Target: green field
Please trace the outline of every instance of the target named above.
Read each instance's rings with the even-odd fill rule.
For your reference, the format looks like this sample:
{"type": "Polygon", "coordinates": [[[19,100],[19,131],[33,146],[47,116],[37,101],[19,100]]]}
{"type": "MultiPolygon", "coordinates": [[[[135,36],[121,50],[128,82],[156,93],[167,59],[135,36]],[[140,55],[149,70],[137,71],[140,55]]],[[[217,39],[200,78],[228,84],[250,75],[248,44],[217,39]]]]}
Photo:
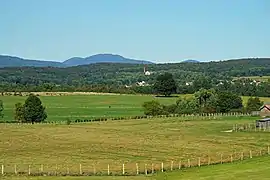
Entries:
{"type": "Polygon", "coordinates": [[[245,77],[235,77],[234,80],[244,78],[246,78],[254,80],[263,82],[267,82],[270,78],[270,76],[249,76],[245,77]]]}
{"type": "MultiPolygon", "coordinates": [[[[165,104],[171,104],[176,102],[177,98],[158,98],[154,96],[128,95],[71,95],[69,96],[40,96],[43,103],[46,106],[48,115],[48,121],[64,121],[68,119],[85,118],[97,117],[101,117],[105,116],[109,117],[130,116],[143,115],[143,111],[142,106],[143,102],[153,100],[155,99],[165,104]]],[[[4,106],[5,110],[4,112],[5,116],[3,120],[9,121],[14,119],[13,117],[14,115],[15,103],[19,102],[23,103],[26,97],[14,96],[0,96],[0,99],[4,101],[4,106]]],[[[266,101],[270,101],[270,98],[261,98],[261,100],[266,101]]],[[[247,97],[243,97],[244,104],[247,100],[247,97]]],[[[189,94],[184,96],[190,96],[189,94]]]]}
{"type": "Polygon", "coordinates": [[[258,155],[260,150],[265,152],[269,143],[270,133],[266,132],[239,132],[227,133],[222,131],[232,129],[233,124],[238,123],[253,122],[255,118],[245,117],[234,119],[231,117],[223,117],[223,118],[212,120],[195,119],[186,121],[182,118],[174,118],[143,120],[113,121],[88,123],[90,124],[60,125],[39,124],[33,125],[1,124],[0,141],[0,164],[6,164],[6,171],[13,172],[14,164],[18,164],[18,170],[27,171],[27,164],[32,164],[33,171],[39,168],[40,164],[44,164],[44,168],[50,171],[54,171],[56,163],[59,171],[66,171],[67,166],[74,172],[78,173],[79,164],[82,164],[83,171],[92,172],[94,163],[97,171],[106,173],[107,165],[110,164],[111,170],[117,173],[121,173],[122,164],[125,163],[127,172],[135,173],[135,163],[139,163],[142,173],[146,163],[149,169],[152,162],[158,170],[162,161],[164,163],[164,167],[169,169],[171,161],[174,161],[176,166],[181,159],[185,165],[188,158],[195,165],[199,156],[201,159],[201,163],[206,163],[209,155],[211,158],[211,162],[219,162],[221,154],[223,154],[223,161],[229,161],[231,154],[234,159],[240,159],[240,155],[243,151],[246,158],[249,154],[249,150],[252,150],[254,155],[258,155]]]}
{"type": "Polygon", "coordinates": [[[259,158],[251,159],[240,162],[236,162],[232,164],[226,164],[210,166],[192,168],[174,172],[164,173],[160,173],[153,175],[148,176],[122,177],[105,177],[107,176],[99,177],[28,177],[30,178],[24,177],[6,177],[1,179],[8,180],[57,180],[112,180],[170,180],[213,180],[244,180],[248,179],[253,180],[268,180],[270,176],[270,169],[269,165],[270,161],[270,157],[261,157],[259,158]]]}

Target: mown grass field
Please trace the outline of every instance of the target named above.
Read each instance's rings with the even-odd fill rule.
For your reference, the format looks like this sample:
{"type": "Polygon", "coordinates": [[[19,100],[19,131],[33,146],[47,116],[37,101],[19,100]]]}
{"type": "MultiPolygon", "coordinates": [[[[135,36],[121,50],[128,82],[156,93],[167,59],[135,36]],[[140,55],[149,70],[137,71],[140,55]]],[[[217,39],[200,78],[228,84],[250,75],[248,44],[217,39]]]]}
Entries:
{"type": "Polygon", "coordinates": [[[85,124],[63,125],[40,124],[30,125],[6,124],[0,124],[0,164],[5,164],[5,171],[14,172],[14,164],[18,164],[17,169],[27,173],[28,164],[32,164],[32,171],[38,171],[40,164],[44,164],[44,170],[54,172],[57,164],[57,171],[65,172],[68,166],[72,172],[78,173],[79,164],[82,164],[82,169],[86,172],[93,171],[94,164],[97,172],[107,173],[107,164],[110,164],[111,171],[121,174],[122,164],[126,163],[126,171],[135,173],[135,163],[139,163],[140,169],[143,173],[145,163],[150,170],[152,162],[157,170],[164,161],[164,167],[168,169],[172,160],[177,164],[180,160],[186,165],[187,159],[191,159],[191,164],[196,164],[199,156],[202,164],[207,162],[209,155],[212,162],[219,162],[221,154],[223,154],[223,161],[229,160],[231,154],[234,159],[239,159],[243,151],[246,158],[249,154],[249,150],[253,150],[253,156],[258,155],[260,150],[266,153],[269,143],[270,133],[266,132],[239,132],[227,133],[221,131],[230,130],[235,123],[253,122],[256,118],[244,117],[236,119],[235,117],[223,117],[223,118],[212,120],[195,119],[186,121],[182,118],[174,118],[158,119],[96,122],[85,124]]]}
{"type": "MultiPolygon", "coordinates": [[[[176,102],[177,98],[158,98],[154,96],[128,95],[70,95],[68,96],[40,96],[43,103],[46,106],[48,115],[47,121],[65,121],[68,119],[77,119],[75,118],[85,119],[93,117],[101,117],[105,116],[109,117],[130,116],[143,115],[143,111],[142,106],[143,102],[153,100],[157,100],[164,104],[171,104],[176,102]]],[[[4,113],[5,115],[3,120],[8,121],[13,120],[14,115],[15,103],[19,102],[23,103],[27,97],[23,96],[0,96],[0,99],[4,101],[4,113]]],[[[261,98],[261,100],[266,101],[270,101],[270,98],[261,98]]],[[[243,97],[244,104],[246,102],[248,97],[243,97]]],[[[189,97],[192,95],[178,95],[181,97],[185,96],[189,97]]]]}
{"type": "Polygon", "coordinates": [[[263,82],[267,82],[270,78],[270,76],[248,76],[246,77],[235,77],[234,79],[246,78],[255,80],[263,82]]]}
{"type": "Polygon", "coordinates": [[[261,157],[257,158],[241,161],[243,162],[237,162],[230,164],[226,164],[210,166],[192,168],[174,172],[164,173],[160,173],[153,175],[148,176],[124,177],[105,177],[107,176],[99,177],[5,177],[1,179],[8,180],[24,180],[22,179],[29,180],[128,180],[187,180],[217,180],[215,179],[222,180],[248,180],[246,179],[255,180],[268,180],[270,176],[270,167],[269,165],[270,161],[270,157],[261,157]]]}

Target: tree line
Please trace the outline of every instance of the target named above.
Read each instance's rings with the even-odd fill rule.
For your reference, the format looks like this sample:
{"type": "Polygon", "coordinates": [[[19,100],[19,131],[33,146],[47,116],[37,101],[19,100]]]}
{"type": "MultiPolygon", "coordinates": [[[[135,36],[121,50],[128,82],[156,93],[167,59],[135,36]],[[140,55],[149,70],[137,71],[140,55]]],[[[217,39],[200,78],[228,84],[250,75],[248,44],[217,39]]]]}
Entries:
{"type": "Polygon", "coordinates": [[[161,64],[150,64],[147,68],[152,74],[146,77],[143,72],[144,64],[125,64],[103,63],[80,66],[66,68],[46,67],[26,67],[0,68],[0,92],[26,92],[37,92],[41,91],[46,92],[67,91],[65,92],[78,91],[87,91],[121,93],[136,93],[151,94],[155,93],[155,89],[154,85],[160,75],[170,71],[177,85],[176,93],[185,94],[192,94],[202,88],[208,89],[213,88],[222,91],[229,91],[239,95],[258,96],[270,96],[270,81],[262,82],[260,84],[254,83],[252,79],[241,79],[234,80],[234,77],[249,76],[266,76],[270,74],[270,59],[243,59],[217,62],[197,63],[183,63],[161,64]],[[135,83],[145,81],[147,85],[143,86],[136,85],[135,83]]]}
{"type": "Polygon", "coordinates": [[[201,89],[194,93],[192,97],[183,97],[178,99],[175,104],[168,105],[164,105],[155,100],[146,102],[142,105],[145,115],[150,115],[155,116],[159,115],[180,114],[191,114],[212,113],[224,113],[235,112],[250,113],[254,111],[258,111],[263,104],[263,102],[257,97],[249,97],[246,107],[243,104],[242,98],[236,94],[226,91],[217,91],[214,89],[201,89]]]}

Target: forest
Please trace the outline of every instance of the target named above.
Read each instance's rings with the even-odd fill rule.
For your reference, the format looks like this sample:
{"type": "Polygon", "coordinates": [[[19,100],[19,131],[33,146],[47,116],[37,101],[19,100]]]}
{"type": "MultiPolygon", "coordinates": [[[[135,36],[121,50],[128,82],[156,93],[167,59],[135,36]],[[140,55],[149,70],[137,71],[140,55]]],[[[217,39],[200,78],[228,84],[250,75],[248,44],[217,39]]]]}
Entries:
{"type": "Polygon", "coordinates": [[[148,64],[146,68],[152,74],[148,76],[144,74],[144,64],[133,64],[101,63],[86,65],[63,68],[53,67],[16,67],[0,68],[0,92],[52,91],[87,91],[104,92],[127,93],[144,93],[148,94],[153,93],[153,85],[160,74],[167,72],[172,74],[177,84],[177,93],[193,93],[202,88],[208,89],[213,88],[217,90],[228,91],[241,95],[256,96],[270,96],[270,79],[260,82],[247,78],[234,78],[237,77],[246,77],[253,76],[264,77],[270,75],[270,58],[254,58],[252,59],[241,59],[221,61],[194,63],[178,63],[156,64],[148,64]],[[144,85],[139,86],[138,83],[144,81],[144,85]]]}

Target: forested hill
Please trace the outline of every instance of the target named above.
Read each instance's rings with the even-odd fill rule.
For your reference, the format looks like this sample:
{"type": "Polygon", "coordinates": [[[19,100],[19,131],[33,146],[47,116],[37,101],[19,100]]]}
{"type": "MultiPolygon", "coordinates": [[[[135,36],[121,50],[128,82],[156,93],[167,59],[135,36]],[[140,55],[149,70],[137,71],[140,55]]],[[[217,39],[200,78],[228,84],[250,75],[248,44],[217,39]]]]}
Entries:
{"type": "Polygon", "coordinates": [[[140,64],[152,64],[152,62],[143,60],[137,60],[123,57],[123,56],[112,54],[97,54],[87,57],[84,58],[80,57],[74,57],[69,59],[62,62],[51,61],[47,61],[35,60],[25,59],[17,57],[4,55],[0,55],[0,67],[24,67],[28,66],[39,67],[68,67],[82,65],[86,65],[96,63],[100,63],[104,62],[111,63],[119,63],[140,64]]]}
{"type": "Polygon", "coordinates": [[[213,87],[222,81],[231,81],[233,77],[242,76],[270,76],[270,58],[259,58],[255,59],[245,59],[231,60],[216,62],[190,63],[191,62],[164,64],[147,64],[147,69],[152,74],[147,77],[144,73],[144,64],[105,63],[101,63],[62,68],[56,67],[16,67],[0,68],[0,90],[4,91],[11,90],[15,90],[22,91],[34,89],[38,91],[48,88],[50,90],[54,89],[61,90],[66,90],[68,87],[71,90],[79,90],[88,86],[98,85],[102,85],[108,89],[110,87],[115,87],[130,86],[138,82],[145,81],[145,83],[151,85],[155,80],[158,74],[166,72],[169,72],[173,74],[180,88],[181,92],[192,92],[201,87],[213,87]],[[193,84],[192,88],[185,86],[193,84]]]}

